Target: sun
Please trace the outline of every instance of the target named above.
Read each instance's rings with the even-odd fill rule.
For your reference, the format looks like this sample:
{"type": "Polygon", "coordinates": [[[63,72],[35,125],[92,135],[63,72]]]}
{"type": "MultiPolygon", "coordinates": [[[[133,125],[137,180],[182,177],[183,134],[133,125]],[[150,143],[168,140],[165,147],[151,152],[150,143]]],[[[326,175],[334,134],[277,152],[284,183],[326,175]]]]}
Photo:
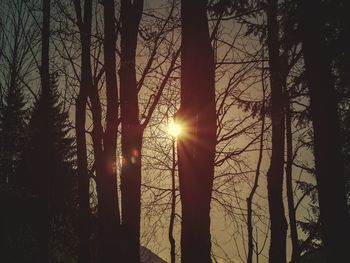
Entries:
{"type": "Polygon", "coordinates": [[[168,126],[168,132],[171,136],[175,138],[181,135],[183,129],[181,125],[177,123],[173,122],[171,122],[168,126]]]}

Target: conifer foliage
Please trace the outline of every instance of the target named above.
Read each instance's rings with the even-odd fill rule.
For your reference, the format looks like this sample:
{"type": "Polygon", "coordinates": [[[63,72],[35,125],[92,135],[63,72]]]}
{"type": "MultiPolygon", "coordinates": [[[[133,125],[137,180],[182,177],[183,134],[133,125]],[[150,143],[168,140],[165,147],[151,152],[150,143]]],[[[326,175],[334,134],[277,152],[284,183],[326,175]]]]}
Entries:
{"type": "Polygon", "coordinates": [[[50,90],[46,93],[42,93],[39,99],[34,105],[28,129],[28,136],[23,156],[21,161],[20,174],[22,174],[24,184],[30,187],[34,194],[40,194],[44,191],[41,187],[44,181],[48,181],[48,187],[50,207],[50,213],[62,210],[62,200],[68,193],[61,192],[68,189],[59,187],[65,185],[72,180],[74,157],[74,150],[73,146],[74,140],[69,134],[68,112],[64,110],[62,102],[60,102],[57,90],[57,76],[51,73],[50,80],[50,90]],[[45,161],[50,163],[43,163],[45,161]]]}
{"type": "Polygon", "coordinates": [[[15,170],[18,163],[18,159],[22,148],[24,138],[26,110],[25,105],[25,100],[22,87],[15,78],[4,92],[4,100],[2,104],[0,118],[0,133],[1,141],[0,145],[1,149],[1,158],[0,162],[1,170],[1,182],[12,182],[14,177],[15,170]]]}
{"type": "MultiPolygon", "coordinates": [[[[61,248],[57,247],[57,240],[69,235],[74,231],[73,226],[75,219],[75,212],[76,198],[73,193],[76,186],[74,164],[74,139],[69,135],[70,131],[68,119],[68,114],[59,98],[57,76],[56,74],[50,74],[50,87],[46,92],[42,92],[38,100],[34,105],[27,133],[28,134],[25,149],[21,158],[18,173],[18,183],[29,188],[31,192],[41,200],[47,212],[47,229],[43,230],[47,234],[50,254],[57,252],[62,252],[61,248]],[[64,227],[60,226],[64,222],[64,227]]],[[[58,243],[66,247],[67,243],[62,240],[58,243]]]]}

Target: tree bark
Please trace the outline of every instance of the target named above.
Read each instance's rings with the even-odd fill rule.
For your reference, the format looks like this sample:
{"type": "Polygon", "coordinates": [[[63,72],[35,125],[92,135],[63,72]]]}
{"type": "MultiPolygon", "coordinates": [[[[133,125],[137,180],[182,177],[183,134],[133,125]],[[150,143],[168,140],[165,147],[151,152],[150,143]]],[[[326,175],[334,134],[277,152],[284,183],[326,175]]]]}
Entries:
{"type": "Polygon", "coordinates": [[[122,0],[121,5],[121,55],[120,78],[121,113],[122,131],[121,137],[122,149],[122,169],[121,182],[122,204],[122,212],[123,250],[123,257],[132,263],[138,263],[140,260],[140,225],[141,203],[140,197],[141,193],[141,154],[143,130],[139,121],[138,93],[136,79],[136,71],[135,66],[138,30],[143,8],[143,0],[122,0]]]}
{"type": "Polygon", "coordinates": [[[181,69],[181,106],[176,115],[177,121],[184,126],[185,134],[178,138],[179,178],[180,182],[180,193],[182,205],[181,240],[181,259],[182,263],[193,262],[211,262],[210,207],[214,170],[214,163],[216,139],[215,81],[214,55],[210,42],[206,7],[207,1],[203,0],[186,1],[182,0],[181,5],[182,38],[181,69]]]}
{"type": "Polygon", "coordinates": [[[294,195],[292,179],[293,150],[292,120],[292,116],[291,112],[289,99],[287,99],[285,107],[286,129],[287,158],[285,170],[286,174],[286,184],[288,207],[288,213],[289,219],[290,231],[292,246],[292,251],[291,262],[294,263],[298,262],[300,255],[298,240],[298,237],[296,221],[296,213],[294,203],[294,195]]]}
{"type": "Polygon", "coordinates": [[[327,262],[346,262],[350,261],[350,257],[348,251],[350,241],[349,224],[346,201],[345,188],[344,168],[342,160],[337,103],[334,84],[332,79],[329,53],[326,46],[325,37],[325,22],[322,16],[322,5],[320,0],[311,0],[307,1],[301,1],[300,12],[301,10],[301,27],[302,49],[304,57],[307,80],[309,85],[311,113],[314,131],[314,148],[316,175],[320,211],[320,215],[323,243],[325,247],[327,262]]]}
{"type": "Polygon", "coordinates": [[[92,15],[92,0],[86,0],[84,4],[84,19],[82,18],[80,2],[79,0],[74,0],[74,4],[80,33],[81,49],[81,79],[79,93],[76,102],[76,110],[75,114],[76,124],[77,156],[78,185],[79,201],[79,240],[78,263],[91,263],[91,258],[89,241],[90,237],[90,225],[91,217],[89,196],[89,178],[87,166],[87,154],[85,129],[86,117],[86,108],[88,93],[92,86],[92,78],[90,57],[91,37],[92,15]]]}
{"type": "Polygon", "coordinates": [[[277,263],[286,262],[286,246],[287,224],[284,211],[283,198],[283,181],[284,159],[284,135],[285,127],[283,105],[283,86],[285,79],[279,52],[279,30],[277,18],[278,4],[277,0],[269,0],[267,7],[267,43],[269,54],[270,80],[271,90],[271,110],[272,132],[272,153],[270,166],[267,175],[268,201],[269,205],[271,228],[271,232],[269,258],[269,263],[277,263]]]}

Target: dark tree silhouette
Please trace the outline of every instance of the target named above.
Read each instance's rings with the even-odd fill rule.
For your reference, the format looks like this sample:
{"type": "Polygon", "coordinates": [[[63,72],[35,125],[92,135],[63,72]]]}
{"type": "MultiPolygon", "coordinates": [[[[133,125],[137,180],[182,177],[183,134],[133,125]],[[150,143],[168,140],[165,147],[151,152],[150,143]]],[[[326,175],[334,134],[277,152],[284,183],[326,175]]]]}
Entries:
{"type": "Polygon", "coordinates": [[[286,82],[285,75],[285,69],[281,59],[279,41],[279,28],[277,19],[278,5],[278,0],[269,0],[267,6],[267,45],[269,53],[270,82],[271,90],[271,110],[272,132],[272,153],[270,165],[267,175],[268,198],[271,226],[271,234],[269,256],[269,263],[278,263],[286,261],[286,246],[287,224],[284,212],[283,198],[282,193],[283,189],[284,147],[284,135],[285,127],[283,103],[283,86],[286,82]]]}
{"type": "Polygon", "coordinates": [[[76,124],[77,161],[78,183],[79,205],[79,242],[78,263],[87,263],[91,262],[91,258],[89,242],[91,230],[90,227],[91,218],[89,194],[89,181],[87,157],[87,146],[85,130],[86,118],[86,108],[88,93],[92,86],[92,78],[90,56],[92,17],[92,0],[86,0],[84,3],[84,14],[82,14],[82,9],[79,0],[73,0],[78,26],[79,27],[81,47],[81,74],[79,94],[76,100],[75,118],[76,124]]]}
{"type": "Polygon", "coordinates": [[[318,0],[302,1],[300,7],[301,38],[307,79],[309,84],[310,96],[311,115],[314,131],[314,147],[316,174],[322,232],[322,238],[325,248],[328,262],[345,262],[349,258],[349,254],[347,250],[349,242],[349,220],[347,212],[345,193],[345,187],[344,168],[342,160],[340,136],[338,119],[336,95],[331,73],[330,56],[330,52],[326,45],[325,32],[325,20],[321,1],[318,0]]]}
{"type": "Polygon", "coordinates": [[[97,84],[93,85],[92,89],[89,95],[93,117],[93,129],[92,136],[95,162],[94,164],[96,172],[98,204],[98,222],[99,226],[98,249],[99,262],[117,262],[118,258],[118,240],[120,236],[119,230],[120,226],[120,220],[117,189],[116,160],[116,151],[118,120],[118,96],[116,76],[116,50],[115,9],[113,0],[103,1],[104,11],[104,69],[106,77],[106,91],[107,103],[106,128],[104,132],[102,122],[102,111],[97,84]]]}
{"type": "MultiPolygon", "coordinates": [[[[68,119],[68,112],[64,111],[62,104],[59,100],[56,77],[52,74],[49,80],[49,88],[46,93],[41,93],[37,102],[35,103],[28,128],[26,146],[19,164],[18,173],[16,183],[28,187],[34,195],[38,196],[41,205],[39,213],[35,215],[37,220],[36,224],[41,238],[45,238],[46,243],[40,247],[40,262],[45,262],[41,256],[47,253],[47,257],[52,260],[57,249],[55,246],[61,242],[70,242],[69,239],[63,240],[56,239],[65,235],[62,231],[70,232],[68,224],[72,225],[72,220],[74,220],[74,188],[75,182],[73,166],[75,152],[73,146],[74,139],[69,136],[70,129],[68,119]],[[43,122],[43,118],[47,118],[47,122],[43,122]],[[43,247],[49,252],[42,251],[43,247]],[[48,185],[43,185],[44,181],[48,185]],[[60,227],[59,224],[66,225],[60,227]],[[43,200],[43,197],[48,198],[43,200]],[[43,214],[43,209],[46,214],[43,214]]],[[[40,238],[39,242],[44,242],[40,238]]]]}
{"type": "MultiPolygon", "coordinates": [[[[292,123],[292,112],[289,99],[285,100],[285,110],[286,132],[286,142],[287,152],[285,172],[286,172],[286,186],[288,205],[288,212],[290,229],[292,245],[292,255],[291,262],[298,262],[300,254],[299,248],[297,227],[296,220],[296,212],[294,202],[294,194],[292,180],[293,148],[293,144],[292,123]]],[[[286,97],[288,96],[286,93],[286,97]]]]}
{"type": "MultiPolygon", "coordinates": [[[[247,222],[248,240],[247,263],[252,263],[253,261],[254,244],[253,243],[253,224],[252,220],[253,214],[253,208],[252,210],[253,200],[254,196],[257,189],[260,175],[261,164],[263,156],[264,140],[265,129],[266,107],[266,94],[264,82],[264,71],[262,71],[262,88],[263,98],[261,108],[261,128],[260,133],[259,152],[255,174],[254,183],[249,195],[247,199],[247,222]]],[[[256,246],[255,250],[259,249],[256,246]]]]}
{"type": "Polygon", "coordinates": [[[181,262],[211,262],[210,208],[214,169],[214,162],[216,139],[215,81],[214,56],[209,36],[207,13],[207,1],[203,0],[188,1],[182,0],[181,5],[182,39],[181,62],[181,106],[176,115],[177,121],[183,125],[185,130],[184,135],[178,138],[179,175],[180,183],[180,193],[182,205],[181,240],[181,262]]]}
{"type": "Polygon", "coordinates": [[[141,158],[142,138],[143,132],[139,119],[138,90],[136,80],[136,70],[135,66],[138,30],[143,8],[143,0],[122,0],[121,5],[121,44],[120,85],[121,114],[122,132],[121,136],[122,158],[121,186],[122,200],[122,216],[123,240],[125,244],[123,248],[124,254],[124,258],[131,262],[139,262],[140,258],[140,237],[141,189],[141,158]]]}
{"type": "Polygon", "coordinates": [[[18,162],[18,159],[22,150],[25,137],[25,129],[26,125],[25,122],[26,112],[23,91],[23,87],[19,82],[16,73],[17,68],[16,65],[16,53],[14,53],[13,61],[12,62],[9,86],[3,91],[5,91],[3,104],[0,110],[0,139],[1,137],[0,146],[0,168],[1,172],[0,183],[10,183],[14,182],[15,173],[18,162]]]}
{"type": "Polygon", "coordinates": [[[42,4],[43,22],[42,20],[41,59],[40,73],[41,83],[41,96],[42,98],[40,108],[42,112],[40,128],[42,137],[40,141],[37,142],[39,151],[38,160],[39,160],[38,165],[39,170],[34,173],[35,174],[34,183],[35,183],[34,190],[36,194],[38,194],[41,208],[38,214],[38,220],[40,225],[39,230],[39,240],[41,251],[39,262],[49,262],[49,223],[50,217],[49,212],[49,187],[51,182],[50,173],[50,152],[54,149],[50,149],[49,124],[49,107],[50,85],[49,62],[49,46],[50,24],[50,0],[43,0],[42,4]]]}
{"type": "Polygon", "coordinates": [[[26,105],[27,96],[25,89],[28,85],[24,79],[30,70],[32,55],[30,51],[29,39],[32,41],[37,38],[38,34],[32,32],[33,24],[28,21],[24,26],[23,23],[28,20],[29,15],[23,2],[18,1],[3,1],[2,8],[8,12],[2,15],[0,26],[0,60],[1,64],[0,99],[0,169],[1,173],[0,178],[0,182],[5,183],[13,183],[20,153],[22,152],[25,138],[25,130],[28,114],[28,105],[26,105]]]}
{"type": "Polygon", "coordinates": [[[290,233],[290,237],[292,245],[291,250],[291,263],[299,262],[300,252],[296,219],[296,211],[294,203],[293,174],[293,162],[295,158],[293,151],[293,134],[292,130],[293,124],[293,115],[292,102],[293,96],[296,92],[297,81],[289,83],[289,80],[293,78],[292,68],[301,60],[301,51],[296,48],[299,43],[295,37],[296,33],[294,28],[296,27],[297,21],[295,13],[296,11],[296,6],[293,2],[285,1],[281,9],[282,17],[281,21],[282,41],[281,45],[282,49],[281,62],[282,63],[281,70],[281,74],[284,74],[283,97],[284,108],[285,128],[286,155],[285,174],[286,192],[287,198],[288,214],[290,233]]]}
{"type": "Polygon", "coordinates": [[[176,253],[175,255],[176,243],[173,232],[174,228],[175,219],[176,213],[175,215],[176,209],[176,183],[175,179],[176,167],[176,161],[175,142],[175,138],[172,138],[172,151],[171,178],[171,209],[170,216],[168,233],[168,237],[170,244],[170,263],[175,263],[176,261],[176,253]]]}

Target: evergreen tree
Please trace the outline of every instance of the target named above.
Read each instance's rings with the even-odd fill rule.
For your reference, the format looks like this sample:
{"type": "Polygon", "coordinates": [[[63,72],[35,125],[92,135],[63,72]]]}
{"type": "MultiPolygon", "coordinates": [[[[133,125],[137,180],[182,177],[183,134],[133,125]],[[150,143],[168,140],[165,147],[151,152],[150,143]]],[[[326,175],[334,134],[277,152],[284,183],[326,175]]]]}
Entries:
{"type": "Polygon", "coordinates": [[[342,149],[341,134],[339,120],[337,91],[332,70],[332,55],[327,45],[327,20],[324,14],[324,2],[317,0],[311,1],[302,1],[300,8],[300,27],[303,56],[304,58],[306,75],[309,86],[311,115],[312,119],[314,134],[314,146],[315,164],[317,183],[323,244],[326,252],[326,257],[329,262],[343,262],[349,259],[346,249],[349,243],[349,222],[346,202],[344,168],[344,164],[342,161],[342,149]]]}
{"type": "Polygon", "coordinates": [[[350,214],[350,131],[350,54],[350,42],[348,38],[350,31],[350,19],[346,10],[348,10],[350,6],[349,1],[341,0],[329,1],[325,8],[331,11],[327,18],[327,34],[328,44],[332,61],[332,73],[337,94],[338,101],[338,108],[340,120],[340,130],[342,142],[342,150],[344,166],[344,170],[346,185],[345,184],[346,190],[348,210],[350,214]]]}
{"type": "Polygon", "coordinates": [[[8,183],[13,181],[15,171],[24,140],[25,120],[27,110],[25,108],[25,100],[22,87],[14,74],[12,74],[8,87],[4,91],[4,98],[1,104],[0,125],[1,125],[0,130],[0,165],[1,173],[0,181],[4,183],[8,183]]]}
{"type": "MultiPolygon", "coordinates": [[[[68,112],[63,109],[63,105],[59,100],[59,95],[57,91],[57,78],[53,73],[50,77],[50,90],[46,93],[42,93],[33,108],[28,129],[28,137],[25,150],[22,157],[21,166],[19,172],[21,176],[26,176],[23,180],[24,185],[29,186],[34,194],[40,195],[43,190],[41,188],[42,183],[40,181],[49,181],[49,200],[56,203],[64,196],[64,189],[60,189],[67,181],[71,179],[73,171],[74,151],[73,145],[74,139],[69,136],[69,131],[68,112]],[[45,171],[41,168],[49,166],[49,170],[45,171]],[[42,163],[43,159],[49,161],[49,164],[42,163]]],[[[58,209],[57,204],[50,203],[50,210],[54,211],[58,209]]]]}
{"type": "MultiPolygon", "coordinates": [[[[297,220],[297,223],[300,229],[305,233],[307,238],[299,241],[300,251],[301,254],[306,254],[314,252],[316,250],[323,250],[324,245],[323,245],[321,237],[321,223],[319,217],[319,208],[317,190],[316,185],[312,183],[298,180],[296,181],[298,189],[303,193],[303,198],[306,197],[310,199],[308,203],[308,212],[309,210],[308,216],[304,216],[301,220],[297,220]]],[[[311,175],[315,178],[315,173],[311,175]]],[[[298,202],[298,207],[300,204],[298,202]]]]}
{"type": "MultiPolygon", "coordinates": [[[[63,109],[63,106],[59,99],[57,77],[55,74],[50,74],[50,87],[46,92],[42,92],[33,109],[28,129],[28,140],[21,161],[18,173],[19,183],[29,188],[43,203],[46,207],[47,215],[44,215],[47,220],[47,229],[42,230],[40,225],[38,231],[42,231],[47,232],[49,243],[49,254],[52,259],[59,261],[60,254],[64,251],[58,244],[68,247],[72,247],[71,240],[75,245],[75,241],[71,239],[68,243],[61,239],[71,237],[74,229],[72,224],[75,220],[75,212],[76,199],[74,194],[76,182],[75,183],[74,158],[74,141],[69,134],[70,132],[68,118],[68,112],[63,109]]],[[[42,221],[41,215],[38,212],[38,222],[42,221]]]]}

